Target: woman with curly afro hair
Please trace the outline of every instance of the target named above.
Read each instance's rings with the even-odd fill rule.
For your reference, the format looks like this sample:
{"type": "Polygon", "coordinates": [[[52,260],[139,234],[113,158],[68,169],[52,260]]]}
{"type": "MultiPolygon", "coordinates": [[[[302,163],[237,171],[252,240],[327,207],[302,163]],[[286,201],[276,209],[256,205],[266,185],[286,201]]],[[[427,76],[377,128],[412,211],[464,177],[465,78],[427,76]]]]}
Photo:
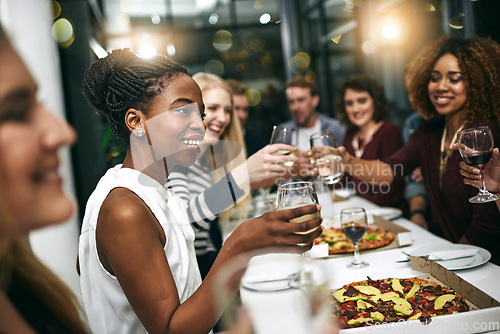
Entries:
{"type": "Polygon", "coordinates": [[[491,130],[496,143],[500,143],[500,128],[498,122],[500,118],[500,77],[498,71],[500,67],[500,45],[491,39],[478,37],[444,36],[424,47],[409,65],[406,78],[406,86],[412,106],[426,120],[413,134],[404,147],[383,161],[363,160],[349,154],[344,147],[339,147],[338,152],[343,158],[344,166],[347,172],[367,182],[372,181],[379,183],[387,182],[393,185],[416,167],[420,167],[428,195],[435,227],[433,232],[455,243],[473,244],[488,249],[492,254],[492,262],[500,264],[500,214],[494,202],[479,204],[472,204],[467,200],[478,192],[476,188],[464,184],[459,173],[461,158],[458,152],[451,149],[459,131],[465,128],[487,125],[491,130]]]}

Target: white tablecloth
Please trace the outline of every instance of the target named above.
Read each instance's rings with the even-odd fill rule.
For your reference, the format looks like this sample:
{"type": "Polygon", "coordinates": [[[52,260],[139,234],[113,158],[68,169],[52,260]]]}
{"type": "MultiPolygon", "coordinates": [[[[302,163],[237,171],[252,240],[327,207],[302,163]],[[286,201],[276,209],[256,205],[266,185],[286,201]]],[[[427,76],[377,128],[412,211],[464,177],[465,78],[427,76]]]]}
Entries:
{"type": "MultiPolygon", "coordinates": [[[[431,233],[408,220],[401,217],[392,221],[412,232],[413,241],[411,245],[400,248],[365,253],[361,252],[362,259],[370,264],[368,268],[358,269],[350,269],[345,266],[352,260],[352,255],[331,258],[319,259],[328,269],[331,275],[330,288],[334,289],[355,281],[365,280],[369,276],[373,279],[392,277],[404,278],[418,276],[424,274],[412,270],[409,262],[403,263],[395,262],[402,259],[402,250],[409,252],[427,245],[450,244],[450,242],[431,233]]],[[[466,280],[494,298],[500,301],[500,289],[497,281],[500,276],[500,267],[489,262],[470,269],[454,270],[456,274],[466,280]]],[[[380,208],[380,207],[358,196],[353,196],[344,201],[332,202],[329,193],[319,193],[319,201],[322,207],[322,215],[327,224],[344,208],[358,206],[365,208],[368,214],[380,208]]],[[[225,232],[226,236],[237,226],[234,221],[230,226],[226,226],[225,232]]]]}
{"type": "MultiPolygon", "coordinates": [[[[368,275],[373,279],[379,279],[389,277],[393,277],[404,278],[422,275],[423,274],[412,270],[409,262],[403,263],[396,263],[397,260],[401,260],[402,256],[401,249],[408,253],[415,249],[429,245],[450,243],[450,242],[431,233],[417,225],[406,219],[401,217],[392,221],[397,224],[411,231],[414,242],[410,245],[399,249],[393,249],[375,252],[365,253],[361,252],[362,259],[370,264],[369,267],[361,269],[351,269],[344,267],[352,260],[352,256],[331,258],[321,260],[331,273],[332,279],[330,283],[332,289],[337,288],[341,286],[356,281],[365,280],[368,275]]],[[[497,300],[500,300],[500,289],[498,283],[498,279],[500,276],[500,267],[489,262],[482,265],[469,269],[455,270],[454,273],[477,287],[497,300]]],[[[354,206],[360,206],[365,208],[368,213],[372,210],[378,209],[378,206],[358,196],[354,196],[345,201],[331,203],[327,194],[320,194],[319,199],[322,206],[322,215],[327,218],[337,214],[344,208],[354,206]]]]}

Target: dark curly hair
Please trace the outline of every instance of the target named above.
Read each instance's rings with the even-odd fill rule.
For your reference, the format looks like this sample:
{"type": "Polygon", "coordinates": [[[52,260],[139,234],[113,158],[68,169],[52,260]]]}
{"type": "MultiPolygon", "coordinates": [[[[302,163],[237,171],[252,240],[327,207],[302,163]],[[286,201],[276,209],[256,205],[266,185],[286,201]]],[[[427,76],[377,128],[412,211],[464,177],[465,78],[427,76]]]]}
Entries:
{"type": "Polygon", "coordinates": [[[141,58],[128,49],[113,50],[104,58],[96,60],[87,70],[84,79],[83,92],[92,104],[96,108],[104,115],[110,127],[111,132],[129,146],[130,132],[125,123],[125,115],[129,108],[134,108],[146,113],[149,111],[149,105],[154,98],[163,92],[171,79],[180,74],[187,74],[186,68],[163,55],[157,55],[149,59],[141,58]]]}
{"type": "Polygon", "coordinates": [[[374,110],[373,118],[375,122],[378,122],[386,119],[389,113],[388,101],[385,93],[384,86],[371,76],[363,74],[357,74],[349,77],[342,82],[339,88],[336,99],[336,114],[339,121],[344,125],[348,127],[354,127],[354,126],[347,115],[345,108],[345,93],[348,88],[356,91],[368,92],[373,100],[374,110]]]}
{"type": "Polygon", "coordinates": [[[500,89],[499,85],[500,57],[500,45],[490,38],[476,37],[467,38],[459,36],[446,35],[425,46],[410,63],[407,72],[405,82],[412,108],[420,113],[422,117],[428,120],[441,117],[436,111],[429,98],[428,85],[434,67],[439,58],[446,54],[450,54],[456,57],[463,77],[466,84],[465,123],[471,123],[479,120],[500,119],[500,89]]]}

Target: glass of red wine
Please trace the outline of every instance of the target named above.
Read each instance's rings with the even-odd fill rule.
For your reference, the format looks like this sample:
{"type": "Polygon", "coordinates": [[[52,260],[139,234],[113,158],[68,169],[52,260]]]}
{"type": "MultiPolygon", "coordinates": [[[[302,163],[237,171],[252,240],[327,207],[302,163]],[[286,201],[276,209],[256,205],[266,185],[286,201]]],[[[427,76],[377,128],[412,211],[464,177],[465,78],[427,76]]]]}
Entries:
{"type": "Polygon", "coordinates": [[[364,235],[366,231],[367,227],[367,217],[365,209],[357,206],[352,208],[348,208],[341,210],[340,216],[342,229],[345,235],[353,242],[354,246],[354,260],[346,266],[349,268],[356,269],[364,268],[370,265],[362,261],[360,257],[359,248],[359,243],[364,235]]]}
{"type": "Polygon", "coordinates": [[[466,129],[460,132],[458,137],[459,151],[464,161],[468,164],[480,168],[480,181],[481,187],[477,195],[468,199],[472,203],[483,203],[495,201],[500,197],[487,191],[485,186],[483,174],[485,165],[490,161],[494,145],[492,134],[488,126],[481,126],[483,127],[478,127],[466,129]]]}

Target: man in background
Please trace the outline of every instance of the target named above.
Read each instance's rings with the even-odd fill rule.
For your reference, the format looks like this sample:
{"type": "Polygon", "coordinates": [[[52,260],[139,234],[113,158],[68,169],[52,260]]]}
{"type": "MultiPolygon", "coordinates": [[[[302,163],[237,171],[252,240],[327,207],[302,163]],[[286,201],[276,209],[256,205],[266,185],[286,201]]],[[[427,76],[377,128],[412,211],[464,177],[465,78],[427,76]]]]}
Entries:
{"type": "Polygon", "coordinates": [[[235,79],[227,79],[226,81],[229,85],[232,91],[232,95],[234,107],[238,116],[243,133],[247,151],[247,156],[250,156],[259,150],[266,145],[266,143],[260,134],[251,128],[246,125],[249,115],[249,104],[248,99],[245,93],[248,89],[248,86],[242,82],[235,79]]]}
{"type": "Polygon", "coordinates": [[[316,109],[319,103],[320,99],[316,82],[305,77],[306,76],[297,75],[288,81],[286,85],[286,96],[290,112],[291,112],[293,119],[279,125],[287,127],[296,127],[298,135],[298,154],[300,167],[298,172],[302,177],[314,175],[307,153],[310,148],[310,143],[309,139],[311,135],[322,130],[330,130],[334,135],[338,145],[342,145],[346,129],[341,125],[339,121],[328,117],[317,112],[316,109]]]}

